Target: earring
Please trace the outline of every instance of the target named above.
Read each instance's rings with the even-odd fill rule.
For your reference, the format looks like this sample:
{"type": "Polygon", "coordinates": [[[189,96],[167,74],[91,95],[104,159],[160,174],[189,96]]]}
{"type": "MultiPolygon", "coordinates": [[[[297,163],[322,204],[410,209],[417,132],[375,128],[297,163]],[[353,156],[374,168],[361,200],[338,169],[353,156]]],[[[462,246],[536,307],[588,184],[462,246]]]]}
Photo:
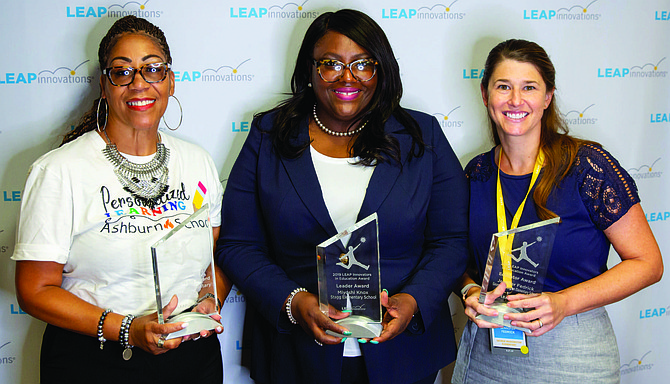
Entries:
{"type": "Polygon", "coordinates": [[[96,116],[96,124],[98,132],[102,133],[106,128],[106,126],[108,118],[108,106],[105,98],[100,97],[98,102],[96,116]],[[104,125],[101,130],[99,122],[100,111],[100,107],[103,100],[105,100],[105,120],[104,125]]]}
{"type": "Polygon", "coordinates": [[[172,95],[169,97],[173,97],[177,102],[179,106],[180,110],[180,119],[178,125],[177,124],[176,128],[171,128],[166,122],[164,115],[163,114],[162,120],[163,118],[163,122],[169,130],[174,131],[175,131],[181,126],[183,118],[183,110],[180,102],[176,96],[172,95]]]}
{"type": "Polygon", "coordinates": [[[310,82],[306,85],[311,88],[312,87],[312,83],[310,82]]]}

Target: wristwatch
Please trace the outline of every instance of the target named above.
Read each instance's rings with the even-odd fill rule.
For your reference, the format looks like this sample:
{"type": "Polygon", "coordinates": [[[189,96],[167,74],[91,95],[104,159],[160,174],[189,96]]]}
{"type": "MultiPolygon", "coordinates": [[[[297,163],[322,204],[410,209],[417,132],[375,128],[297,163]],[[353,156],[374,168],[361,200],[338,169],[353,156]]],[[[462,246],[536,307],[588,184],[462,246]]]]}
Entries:
{"type": "Polygon", "coordinates": [[[213,293],[209,292],[202,296],[203,297],[198,298],[195,304],[196,306],[206,299],[211,298],[215,299],[220,310],[222,306],[222,305],[221,301],[217,299],[213,293]]]}
{"type": "Polygon", "coordinates": [[[482,287],[475,283],[469,283],[461,289],[461,293],[463,301],[465,301],[467,293],[468,293],[470,289],[474,287],[479,287],[481,290],[481,288],[482,287]]]}

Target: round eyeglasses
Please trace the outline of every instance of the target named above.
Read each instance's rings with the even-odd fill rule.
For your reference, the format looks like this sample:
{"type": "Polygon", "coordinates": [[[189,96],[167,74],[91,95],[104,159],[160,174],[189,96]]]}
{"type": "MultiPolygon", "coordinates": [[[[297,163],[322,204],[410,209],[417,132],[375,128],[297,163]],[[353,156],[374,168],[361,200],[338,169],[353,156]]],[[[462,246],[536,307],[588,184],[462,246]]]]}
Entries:
{"type": "Polygon", "coordinates": [[[330,59],[324,59],[320,60],[314,60],[317,72],[323,81],[330,83],[338,81],[345,74],[345,69],[348,69],[354,78],[359,81],[363,82],[371,80],[375,76],[378,63],[375,59],[362,59],[346,64],[338,60],[330,59]]]}
{"type": "Polygon", "coordinates": [[[152,63],[146,64],[138,68],[119,66],[106,68],[101,72],[106,75],[113,86],[125,86],[129,85],[134,81],[136,73],[139,72],[143,79],[148,83],[157,83],[161,82],[165,79],[170,68],[170,64],[162,62],[158,63],[152,63]]]}

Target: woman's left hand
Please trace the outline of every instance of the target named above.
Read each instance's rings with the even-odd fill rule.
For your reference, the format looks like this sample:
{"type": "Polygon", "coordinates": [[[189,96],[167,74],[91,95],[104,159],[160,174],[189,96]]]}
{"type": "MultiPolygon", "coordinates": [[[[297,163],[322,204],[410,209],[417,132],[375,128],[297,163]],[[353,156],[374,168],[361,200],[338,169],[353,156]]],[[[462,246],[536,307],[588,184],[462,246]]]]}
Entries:
{"type": "MultiPolygon", "coordinates": [[[[197,305],[193,308],[192,312],[197,312],[205,314],[212,314],[210,317],[220,323],[221,317],[219,313],[217,313],[215,299],[210,297],[204,300],[197,305]]],[[[196,340],[202,337],[208,337],[214,334],[219,334],[223,332],[223,326],[218,326],[213,330],[202,330],[198,333],[193,334],[189,335],[183,337],[182,341],[192,340],[196,340]]]]}
{"type": "Polygon", "coordinates": [[[531,330],[530,336],[539,336],[549,331],[555,327],[563,320],[566,315],[565,310],[566,306],[565,297],[560,293],[545,292],[538,295],[534,295],[518,294],[507,296],[508,301],[508,306],[512,308],[535,308],[527,312],[505,314],[505,319],[512,320],[511,325],[527,328],[531,330]]]}
{"type": "Polygon", "coordinates": [[[406,329],[412,318],[417,311],[418,306],[415,299],[411,295],[404,293],[399,293],[390,297],[388,296],[388,292],[384,290],[380,294],[381,304],[387,309],[382,321],[383,329],[381,335],[370,340],[372,343],[380,343],[392,339],[401,333],[406,329]]]}

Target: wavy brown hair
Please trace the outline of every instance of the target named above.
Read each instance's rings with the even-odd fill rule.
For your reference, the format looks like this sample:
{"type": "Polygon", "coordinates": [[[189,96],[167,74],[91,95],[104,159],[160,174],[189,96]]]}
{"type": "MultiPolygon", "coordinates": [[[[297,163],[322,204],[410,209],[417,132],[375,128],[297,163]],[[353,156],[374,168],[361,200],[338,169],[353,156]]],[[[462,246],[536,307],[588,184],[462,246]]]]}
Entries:
{"type": "MultiPolygon", "coordinates": [[[[541,128],[540,147],[546,156],[542,175],[533,193],[533,198],[539,218],[543,220],[558,216],[546,207],[547,200],[554,186],[559,186],[563,178],[568,174],[580,147],[585,144],[591,144],[600,147],[599,143],[576,138],[569,135],[569,129],[565,120],[556,105],[554,91],[554,96],[543,114],[541,121],[541,128]]],[[[506,59],[532,64],[540,74],[546,86],[547,91],[556,90],[555,75],[555,68],[544,48],[533,42],[517,39],[511,39],[502,42],[492,49],[487,58],[481,83],[481,87],[487,90],[492,75],[497,65],[506,59]]],[[[489,116],[491,135],[496,146],[501,144],[494,120],[489,116]]]]}

